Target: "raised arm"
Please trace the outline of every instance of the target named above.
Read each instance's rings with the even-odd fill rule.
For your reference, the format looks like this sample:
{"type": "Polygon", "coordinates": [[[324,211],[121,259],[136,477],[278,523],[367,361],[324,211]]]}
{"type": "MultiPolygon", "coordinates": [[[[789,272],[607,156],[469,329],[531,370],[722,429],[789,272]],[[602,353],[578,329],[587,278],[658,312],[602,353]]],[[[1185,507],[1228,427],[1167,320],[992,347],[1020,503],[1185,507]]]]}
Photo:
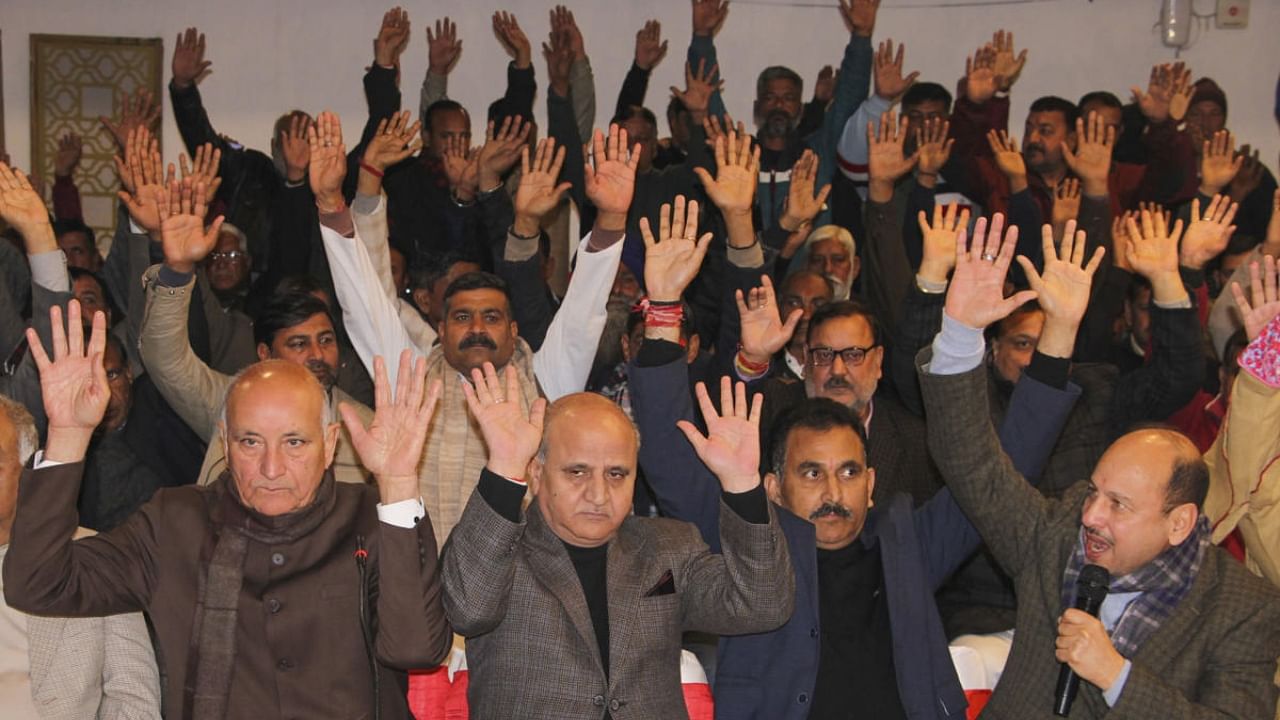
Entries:
{"type": "MultiPolygon", "coordinates": [[[[845,49],[832,102],[827,109],[820,129],[809,145],[818,155],[820,162],[818,182],[824,184],[832,180],[836,166],[836,151],[846,124],[855,111],[868,98],[871,82],[870,78],[874,63],[870,39],[876,22],[880,0],[840,0],[841,17],[850,33],[850,39],[845,49]]],[[[915,79],[913,75],[904,81],[908,85],[915,79]]],[[[898,62],[897,69],[900,75],[902,65],[898,62]]]]}
{"type": "MultiPolygon", "coordinates": [[[[713,38],[721,29],[729,11],[729,0],[692,0],[692,37],[687,53],[687,66],[696,68],[701,64],[708,68],[719,67],[713,38]]],[[[716,117],[721,117],[727,114],[720,89],[718,87],[710,97],[708,115],[716,117]]]]}
{"type": "Polygon", "coordinates": [[[633,197],[639,146],[629,148],[626,130],[612,124],[607,141],[600,131],[595,132],[591,164],[584,164],[585,193],[598,212],[591,233],[579,245],[576,267],[560,307],[533,362],[535,374],[546,397],[552,401],[564,395],[583,390],[585,386],[607,316],[606,303],[621,256],[627,216],[633,197]]]}
{"type": "Polygon", "coordinates": [[[562,36],[572,56],[569,73],[569,94],[578,131],[579,137],[590,137],[595,121],[596,109],[596,96],[594,78],[589,59],[585,51],[585,43],[580,29],[577,25],[572,11],[559,4],[551,12],[551,34],[562,36]]]}
{"type": "Polygon", "coordinates": [[[621,116],[630,106],[644,106],[651,71],[666,55],[668,44],[661,36],[661,24],[656,20],[648,20],[636,34],[634,58],[633,63],[626,76],[620,89],[615,109],[615,116],[621,116]]]}
{"type": "Polygon", "coordinates": [[[863,273],[864,293],[877,317],[884,319],[890,328],[896,326],[902,299],[910,283],[911,271],[903,241],[905,194],[894,192],[897,181],[917,166],[921,153],[920,147],[909,157],[905,157],[903,148],[906,138],[907,119],[903,117],[900,124],[891,110],[880,118],[878,132],[868,123],[869,169],[868,203],[864,206],[866,235],[863,252],[867,264],[863,273]]]}
{"type": "Polygon", "coordinates": [[[427,111],[436,101],[447,98],[448,76],[459,60],[462,50],[462,41],[458,38],[456,24],[446,17],[435,21],[434,31],[429,24],[426,31],[428,47],[428,66],[420,94],[419,119],[427,118],[427,111]]]}

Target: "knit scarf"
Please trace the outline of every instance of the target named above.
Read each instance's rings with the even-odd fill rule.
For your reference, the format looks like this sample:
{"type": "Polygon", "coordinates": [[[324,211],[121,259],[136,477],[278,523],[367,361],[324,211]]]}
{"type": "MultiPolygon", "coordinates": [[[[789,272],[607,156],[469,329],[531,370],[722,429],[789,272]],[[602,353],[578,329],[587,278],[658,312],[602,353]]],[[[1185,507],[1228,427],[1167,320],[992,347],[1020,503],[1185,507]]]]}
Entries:
{"type": "Polygon", "coordinates": [[[271,545],[292,544],[316,529],[331,513],[336,502],[335,481],[331,471],[325,472],[312,503],[298,511],[278,516],[264,516],[244,506],[230,472],[225,470],[217,482],[211,501],[211,529],[214,545],[206,570],[201,575],[192,629],[193,651],[185,688],[190,715],[195,720],[222,720],[226,715],[230,688],[235,665],[238,603],[243,580],[243,566],[250,541],[271,545]]]}
{"type": "MultiPolygon", "coordinates": [[[[1180,544],[1167,549],[1149,563],[1129,574],[1111,579],[1109,593],[1141,592],[1124,611],[1111,633],[1112,644],[1126,659],[1134,657],[1144,641],[1171,615],[1190,589],[1200,569],[1204,555],[1211,542],[1211,531],[1206,517],[1201,513],[1193,532],[1180,544]]],[[[1077,580],[1085,562],[1084,546],[1086,533],[1081,526],[1077,543],[1064,573],[1061,595],[1063,608],[1074,607],[1077,580]]]]}
{"type": "MultiPolygon", "coordinates": [[[[443,391],[430,428],[423,459],[419,467],[420,491],[434,530],[438,547],[442,548],[449,534],[458,521],[487,461],[488,451],[477,423],[470,413],[461,385],[461,374],[445,361],[442,348],[438,345],[427,358],[427,387],[437,379],[443,381],[443,391]]],[[[516,366],[520,389],[519,403],[525,412],[540,395],[532,367],[532,352],[524,339],[517,339],[515,350],[510,362],[516,366]]]]}

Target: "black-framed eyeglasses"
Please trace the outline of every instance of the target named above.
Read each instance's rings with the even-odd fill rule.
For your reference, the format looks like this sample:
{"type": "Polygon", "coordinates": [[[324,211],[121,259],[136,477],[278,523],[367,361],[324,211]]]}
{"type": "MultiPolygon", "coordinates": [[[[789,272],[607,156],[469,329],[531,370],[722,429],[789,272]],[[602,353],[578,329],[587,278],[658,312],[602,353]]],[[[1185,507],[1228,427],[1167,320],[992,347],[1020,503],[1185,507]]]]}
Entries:
{"type": "Polygon", "coordinates": [[[879,345],[875,344],[865,347],[853,346],[841,349],[821,346],[807,348],[813,366],[827,366],[833,363],[837,354],[841,357],[845,365],[850,367],[857,366],[863,363],[868,353],[879,345]]]}

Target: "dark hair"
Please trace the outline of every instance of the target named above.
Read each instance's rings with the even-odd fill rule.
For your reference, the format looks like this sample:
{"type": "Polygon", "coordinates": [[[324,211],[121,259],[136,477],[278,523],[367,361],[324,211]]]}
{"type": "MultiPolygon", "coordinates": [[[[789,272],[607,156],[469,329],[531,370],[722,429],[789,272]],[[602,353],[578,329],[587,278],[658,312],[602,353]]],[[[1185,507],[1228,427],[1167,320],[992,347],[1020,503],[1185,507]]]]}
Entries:
{"type": "Polygon", "coordinates": [[[495,126],[499,126],[509,117],[520,117],[527,123],[531,123],[535,122],[535,118],[530,114],[527,108],[518,107],[517,104],[509,103],[504,97],[494,101],[488,106],[487,113],[487,121],[495,123],[495,126]]]}
{"type": "Polygon", "coordinates": [[[620,126],[628,120],[639,119],[648,123],[654,128],[656,134],[658,126],[656,117],[652,111],[645,107],[638,105],[630,105],[622,110],[611,120],[611,124],[616,124],[620,126]]]}
{"type": "Polygon", "coordinates": [[[788,440],[794,430],[801,429],[827,431],[839,428],[848,428],[854,431],[861,443],[865,459],[867,448],[867,439],[864,427],[855,413],[846,406],[826,398],[808,398],[783,411],[774,422],[769,439],[769,469],[781,479],[784,473],[788,440]]]}
{"type": "Polygon", "coordinates": [[[1231,236],[1225,249],[1219,254],[1218,259],[1227,255],[1239,255],[1250,251],[1257,247],[1261,242],[1258,237],[1248,233],[1234,232],[1231,236]]]}
{"type": "Polygon", "coordinates": [[[917,82],[910,87],[903,96],[901,102],[903,109],[925,102],[932,101],[941,102],[950,111],[953,99],[951,93],[941,84],[929,82],[917,82]]]}
{"type": "Polygon", "coordinates": [[[428,107],[423,120],[425,129],[429,132],[433,132],[433,125],[434,119],[437,114],[449,111],[457,111],[467,117],[467,112],[461,104],[456,101],[448,99],[441,99],[433,103],[428,107]]]}
{"type": "Polygon", "coordinates": [[[1112,93],[1107,91],[1093,91],[1082,96],[1077,104],[1079,111],[1083,114],[1085,106],[1092,103],[1096,103],[1105,107],[1123,110],[1123,105],[1119,98],[1112,93]]]}
{"type": "Polygon", "coordinates": [[[446,289],[444,297],[444,307],[447,314],[451,298],[461,292],[485,289],[499,290],[505,298],[509,309],[512,303],[512,299],[508,285],[502,278],[492,273],[481,271],[473,271],[460,276],[453,281],[446,289]]]}
{"type": "Polygon", "coordinates": [[[670,119],[689,112],[687,106],[678,97],[672,96],[666,108],[666,115],[670,123],[670,119]]]}
{"type": "MultiPolygon", "coordinates": [[[[115,333],[106,333],[106,348],[114,348],[127,369],[129,365],[129,357],[124,344],[115,333]]],[[[105,351],[104,358],[105,360],[105,351]]]]}
{"type": "Polygon", "coordinates": [[[68,233],[77,232],[83,233],[86,237],[91,245],[94,245],[96,238],[95,232],[81,218],[73,218],[64,220],[56,220],[52,225],[55,236],[59,238],[68,233]]]}
{"type": "Polygon", "coordinates": [[[110,310],[113,320],[117,321],[123,318],[123,315],[115,302],[110,290],[105,282],[100,275],[80,267],[68,266],[67,269],[72,285],[79,279],[84,278],[92,279],[100,288],[102,297],[103,304],[110,310]]]}
{"type": "Polygon", "coordinates": [[[279,332],[301,324],[317,314],[322,314],[333,324],[333,318],[326,304],[311,294],[303,292],[276,292],[264,303],[253,324],[254,344],[264,344],[270,346],[279,332]]]}
{"type": "Polygon", "coordinates": [[[1066,126],[1068,132],[1074,132],[1076,121],[1080,116],[1079,108],[1066,99],[1056,96],[1044,96],[1035,100],[1030,107],[1029,112],[1033,113],[1042,112],[1057,112],[1063,115],[1066,126]]]}
{"type": "Polygon", "coordinates": [[[802,77],[793,70],[784,66],[770,66],[762,70],[758,77],[757,82],[756,98],[758,99],[765,94],[768,82],[782,78],[796,84],[798,93],[803,96],[804,84],[802,77]]]}
{"type": "Polygon", "coordinates": [[[850,300],[829,302],[815,310],[809,322],[806,343],[810,341],[811,337],[821,325],[833,319],[851,317],[862,317],[868,324],[871,330],[873,343],[879,345],[881,341],[881,330],[877,319],[870,308],[856,301],[850,300]]]}
{"type": "Polygon", "coordinates": [[[1016,308],[1005,317],[989,326],[984,333],[988,342],[989,343],[1001,337],[1005,331],[1006,326],[1011,323],[1016,319],[1031,313],[1042,311],[1042,308],[1036,299],[1028,301],[1016,308]]]}
{"type": "Polygon", "coordinates": [[[459,263],[472,263],[479,264],[471,256],[452,250],[436,253],[423,257],[421,262],[411,264],[409,268],[409,280],[411,289],[416,290],[421,289],[432,293],[436,284],[442,279],[446,277],[453,266],[459,263]]]}
{"type": "Polygon", "coordinates": [[[1208,491],[1210,480],[1209,469],[1202,456],[1197,455],[1190,457],[1181,457],[1175,458],[1171,475],[1166,486],[1164,512],[1168,513],[1180,505],[1188,503],[1194,504],[1198,510],[1202,510],[1208,491]]]}

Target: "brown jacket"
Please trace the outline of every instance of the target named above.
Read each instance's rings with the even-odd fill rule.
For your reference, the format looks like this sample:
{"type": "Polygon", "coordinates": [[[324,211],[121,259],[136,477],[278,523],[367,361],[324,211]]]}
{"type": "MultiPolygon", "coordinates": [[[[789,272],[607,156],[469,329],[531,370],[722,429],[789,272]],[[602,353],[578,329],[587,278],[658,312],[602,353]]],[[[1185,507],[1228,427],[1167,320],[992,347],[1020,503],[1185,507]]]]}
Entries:
{"type": "MultiPolygon", "coordinates": [[[[339,482],[330,507],[321,525],[298,542],[268,547],[251,539],[246,557],[237,618],[236,657],[227,717],[364,717],[372,715],[372,683],[358,613],[360,591],[354,552],[362,535],[376,592],[376,651],[380,664],[382,717],[410,718],[404,695],[406,669],[438,665],[449,649],[452,637],[443,613],[435,543],[430,521],[425,517],[413,530],[395,527],[378,521],[376,488],[339,482]]],[[[72,543],[76,522],[76,501],[83,464],[75,463],[25,471],[20,483],[17,516],[3,575],[5,596],[12,607],[32,614],[83,617],[144,610],[154,629],[166,717],[179,718],[189,715],[184,688],[195,681],[187,676],[194,650],[192,622],[221,514],[216,500],[230,480],[229,474],[210,486],[163,489],[118,529],[72,543]]]]}

